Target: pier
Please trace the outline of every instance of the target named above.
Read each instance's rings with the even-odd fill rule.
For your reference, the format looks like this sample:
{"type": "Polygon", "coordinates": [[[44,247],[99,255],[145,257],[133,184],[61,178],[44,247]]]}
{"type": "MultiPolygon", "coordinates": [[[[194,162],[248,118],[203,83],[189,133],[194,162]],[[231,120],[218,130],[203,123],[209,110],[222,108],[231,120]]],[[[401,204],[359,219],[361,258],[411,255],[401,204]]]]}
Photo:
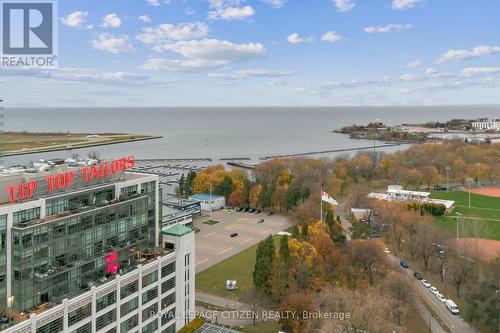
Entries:
{"type": "Polygon", "coordinates": [[[331,153],[355,151],[373,149],[378,148],[382,148],[394,146],[399,146],[402,144],[398,143],[391,143],[393,144],[376,145],[368,146],[353,148],[349,148],[329,150],[311,152],[291,154],[280,155],[268,156],[259,158],[262,160],[266,160],[278,158],[283,158],[296,157],[312,155],[331,153]]]}

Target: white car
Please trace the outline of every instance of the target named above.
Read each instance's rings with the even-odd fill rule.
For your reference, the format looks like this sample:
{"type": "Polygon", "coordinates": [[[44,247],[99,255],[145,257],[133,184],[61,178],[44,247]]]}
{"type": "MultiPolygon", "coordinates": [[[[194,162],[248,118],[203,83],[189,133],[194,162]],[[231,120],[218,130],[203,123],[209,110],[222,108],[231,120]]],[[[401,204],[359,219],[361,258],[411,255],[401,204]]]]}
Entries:
{"type": "Polygon", "coordinates": [[[443,294],[439,293],[437,294],[436,295],[436,296],[441,303],[445,303],[446,301],[446,299],[443,294]]]}
{"type": "Polygon", "coordinates": [[[449,300],[446,300],[445,304],[447,308],[451,313],[455,315],[459,315],[460,312],[458,307],[451,299],[447,299],[449,300]]]}
{"type": "Polygon", "coordinates": [[[432,294],[437,295],[439,292],[437,288],[433,286],[431,287],[430,288],[431,293],[434,293],[432,294]]]}
{"type": "Polygon", "coordinates": [[[391,253],[390,249],[386,247],[384,248],[384,252],[388,254],[391,253]]]}
{"type": "Polygon", "coordinates": [[[422,285],[427,288],[428,288],[432,285],[426,280],[424,279],[422,280],[421,281],[422,285]]]}

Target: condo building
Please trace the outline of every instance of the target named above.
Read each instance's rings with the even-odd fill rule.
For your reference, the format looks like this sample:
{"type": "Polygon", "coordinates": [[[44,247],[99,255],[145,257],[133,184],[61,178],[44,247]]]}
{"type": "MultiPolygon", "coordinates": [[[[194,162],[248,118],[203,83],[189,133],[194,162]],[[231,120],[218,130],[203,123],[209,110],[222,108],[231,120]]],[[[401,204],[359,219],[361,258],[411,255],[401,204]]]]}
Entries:
{"type": "Polygon", "coordinates": [[[161,226],[161,195],[158,176],[129,172],[135,163],[132,156],[111,161],[84,160],[44,161],[34,163],[32,167],[0,169],[0,315],[3,319],[0,330],[7,333],[48,333],[67,332],[84,333],[159,332],[174,333],[191,321],[194,310],[194,234],[190,228],[180,225],[161,226]]]}

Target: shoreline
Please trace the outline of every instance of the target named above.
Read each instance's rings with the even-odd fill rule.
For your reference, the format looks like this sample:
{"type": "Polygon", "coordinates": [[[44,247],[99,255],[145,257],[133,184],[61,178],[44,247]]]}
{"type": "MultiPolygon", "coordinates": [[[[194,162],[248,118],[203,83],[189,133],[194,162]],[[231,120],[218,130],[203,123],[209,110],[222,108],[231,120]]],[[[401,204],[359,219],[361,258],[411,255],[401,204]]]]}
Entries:
{"type": "Polygon", "coordinates": [[[8,151],[1,155],[2,157],[17,156],[34,154],[52,152],[61,151],[82,149],[101,146],[112,145],[126,143],[143,141],[160,139],[164,137],[161,136],[145,136],[147,137],[133,138],[127,139],[108,142],[101,142],[87,143],[87,142],[77,146],[72,146],[71,148],[65,147],[43,147],[22,151],[8,151]]]}

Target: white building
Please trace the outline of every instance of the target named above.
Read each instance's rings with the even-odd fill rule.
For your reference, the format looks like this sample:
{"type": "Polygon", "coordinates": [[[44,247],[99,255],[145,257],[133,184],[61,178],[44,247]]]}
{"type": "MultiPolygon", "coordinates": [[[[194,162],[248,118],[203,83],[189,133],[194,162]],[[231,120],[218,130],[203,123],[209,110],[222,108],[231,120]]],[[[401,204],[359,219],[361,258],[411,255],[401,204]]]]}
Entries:
{"type": "Polygon", "coordinates": [[[217,210],[222,209],[226,205],[225,198],[222,196],[206,194],[195,194],[191,196],[188,198],[193,199],[199,201],[201,204],[201,210],[204,211],[217,210]]]}
{"type": "Polygon", "coordinates": [[[429,198],[430,192],[414,191],[403,190],[403,187],[399,185],[389,185],[386,193],[372,193],[368,194],[368,198],[383,200],[403,202],[417,202],[439,204],[443,204],[447,210],[453,206],[454,201],[429,198]]]}
{"type": "Polygon", "coordinates": [[[487,130],[500,131],[500,119],[496,118],[497,119],[480,119],[471,123],[471,126],[476,129],[481,130],[487,130]]]}
{"type": "Polygon", "coordinates": [[[49,333],[64,332],[87,333],[158,332],[175,333],[192,319],[190,312],[194,310],[194,278],[195,262],[194,231],[180,224],[162,229],[161,222],[159,176],[129,172],[135,163],[132,156],[112,161],[98,161],[92,164],[82,161],[52,165],[42,170],[31,168],[4,169],[0,171],[0,257],[0,314],[11,319],[8,327],[0,325],[1,333],[49,333]]]}

